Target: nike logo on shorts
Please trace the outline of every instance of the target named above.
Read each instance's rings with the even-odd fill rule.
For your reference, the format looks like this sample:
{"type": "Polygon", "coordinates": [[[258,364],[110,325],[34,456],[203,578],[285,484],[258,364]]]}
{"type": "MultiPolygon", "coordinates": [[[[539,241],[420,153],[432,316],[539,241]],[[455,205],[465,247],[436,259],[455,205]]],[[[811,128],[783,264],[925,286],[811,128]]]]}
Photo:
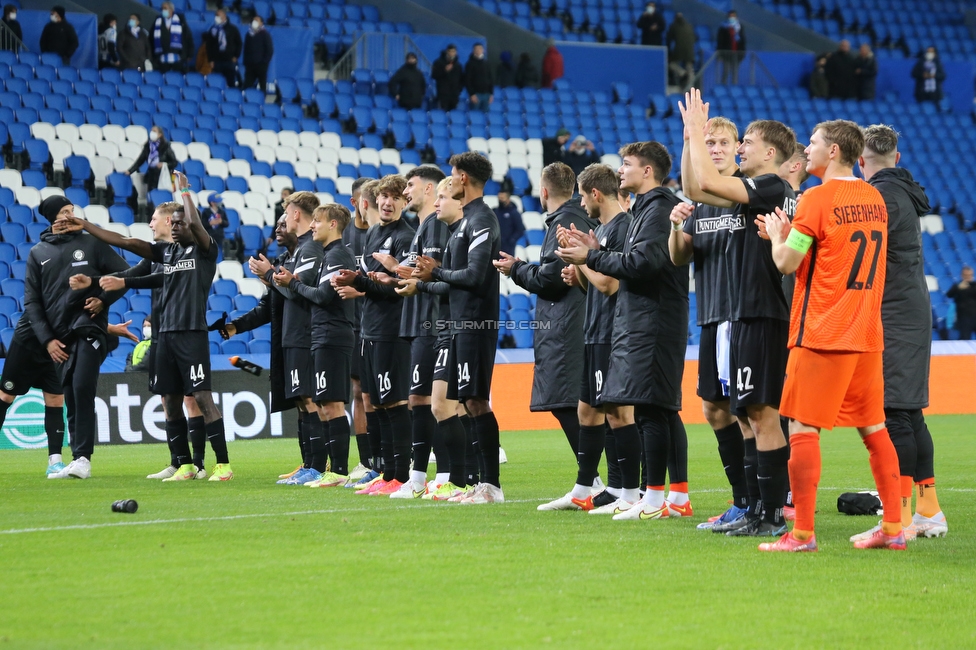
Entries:
{"type": "Polygon", "coordinates": [[[754,391],[747,391],[749,392],[741,393],[737,394],[737,399],[740,400],[746,397],[752,393],[754,391]]]}
{"type": "Polygon", "coordinates": [[[191,385],[194,387],[196,387],[202,384],[204,380],[200,380],[200,381],[195,382],[191,385]]]}

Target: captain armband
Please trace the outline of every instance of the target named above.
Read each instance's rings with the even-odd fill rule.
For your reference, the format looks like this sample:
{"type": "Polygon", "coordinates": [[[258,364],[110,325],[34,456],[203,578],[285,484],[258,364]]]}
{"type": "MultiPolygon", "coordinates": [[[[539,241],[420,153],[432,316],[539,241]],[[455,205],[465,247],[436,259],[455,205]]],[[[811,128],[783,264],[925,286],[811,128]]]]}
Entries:
{"type": "Polygon", "coordinates": [[[790,248],[800,253],[805,254],[812,246],[814,238],[801,232],[797,228],[792,228],[790,233],[787,238],[785,244],[790,248]]]}

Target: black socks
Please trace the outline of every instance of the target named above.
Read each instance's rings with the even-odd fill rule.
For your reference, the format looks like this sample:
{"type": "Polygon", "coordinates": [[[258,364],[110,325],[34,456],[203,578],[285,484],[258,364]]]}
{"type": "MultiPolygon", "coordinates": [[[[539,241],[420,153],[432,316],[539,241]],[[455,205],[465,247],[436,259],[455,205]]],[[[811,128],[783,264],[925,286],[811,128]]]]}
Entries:
{"type": "Polygon", "coordinates": [[[577,457],[578,461],[578,473],[575,484],[591,486],[598,474],[599,462],[606,444],[606,426],[602,424],[598,426],[579,426],[579,440],[577,457]]]}
{"type": "Polygon", "coordinates": [[[778,527],[784,524],[783,513],[789,483],[788,468],[790,450],[788,446],[770,451],[758,451],[758,481],[763,503],[763,520],[778,527]]]}
{"type": "Polygon", "coordinates": [[[719,455],[732,491],[734,505],[740,508],[746,508],[748,504],[748,491],[744,466],[744,442],[740,426],[736,422],[714,432],[717,440],[719,455]]]}
{"type": "Polygon", "coordinates": [[[176,461],[175,466],[178,467],[192,462],[191,454],[188,442],[188,431],[186,418],[177,420],[167,420],[165,426],[168,444],[172,456],[176,461]]]}
{"type": "Polygon", "coordinates": [[[322,424],[323,429],[327,428],[329,442],[332,458],[332,466],[331,471],[342,476],[347,476],[349,472],[348,465],[350,442],[350,427],[349,422],[343,413],[342,416],[332,419],[322,424]]]}
{"type": "MultiPolygon", "coordinates": [[[[64,411],[63,407],[49,407],[45,406],[45,429],[48,440],[48,455],[61,454],[64,440],[64,411]]],[[[5,419],[7,409],[10,405],[0,399],[0,426],[5,419]]]]}
{"type": "Polygon", "coordinates": [[[412,408],[412,434],[413,470],[421,472],[426,472],[428,468],[429,458],[433,440],[437,426],[436,420],[433,415],[431,405],[417,405],[412,408]]]}
{"type": "Polygon", "coordinates": [[[205,453],[207,441],[206,428],[204,417],[202,415],[193,417],[187,419],[188,427],[188,436],[192,451],[192,457],[194,465],[199,469],[205,469],[205,453]]]}

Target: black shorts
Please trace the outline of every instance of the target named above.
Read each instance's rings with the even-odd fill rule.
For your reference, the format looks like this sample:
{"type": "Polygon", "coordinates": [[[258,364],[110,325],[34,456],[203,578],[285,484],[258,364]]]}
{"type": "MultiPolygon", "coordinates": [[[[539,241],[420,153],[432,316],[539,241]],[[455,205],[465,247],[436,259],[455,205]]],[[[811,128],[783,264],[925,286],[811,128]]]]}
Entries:
{"type": "Polygon", "coordinates": [[[491,386],[497,340],[497,332],[490,336],[483,333],[459,333],[453,334],[448,361],[448,384],[446,398],[452,400],[465,401],[469,399],[489,399],[491,386]]]}
{"type": "Polygon", "coordinates": [[[409,395],[431,396],[432,386],[436,353],[435,348],[436,338],[431,336],[413,338],[411,342],[410,382],[409,395]]]}
{"type": "Polygon", "coordinates": [[[729,388],[723,385],[719,378],[716,340],[719,323],[710,323],[702,326],[699,348],[699,369],[697,391],[697,395],[706,401],[716,403],[729,400],[729,388]]]}
{"type": "Polygon", "coordinates": [[[314,397],[315,391],[313,364],[313,357],[309,349],[302,348],[284,348],[285,388],[285,398],[291,400],[307,397],[314,397]]]}
{"type": "Polygon", "coordinates": [[[351,358],[350,375],[353,380],[361,380],[362,356],[362,341],[358,329],[355,334],[354,346],[352,352],[351,358]]]}
{"type": "Polygon", "coordinates": [[[769,405],[779,408],[785,377],[788,354],[788,334],[789,324],[785,321],[764,318],[733,321],[731,328],[730,367],[730,410],[734,416],[747,416],[746,407],[754,405],[769,405]]]}
{"type": "Polygon", "coordinates": [[[196,392],[211,390],[211,369],[209,339],[206,331],[184,331],[180,332],[160,332],[151,347],[157,347],[151,383],[153,392],[162,395],[190,395],[196,392]]]}
{"type": "Polygon", "coordinates": [[[9,345],[0,382],[0,387],[6,394],[18,396],[26,394],[32,387],[37,388],[48,394],[61,395],[63,394],[58,368],[34,334],[29,332],[21,336],[21,330],[17,330],[9,345]]]}
{"type": "Polygon", "coordinates": [[[369,393],[371,403],[375,405],[386,405],[408,400],[410,382],[410,344],[405,340],[398,338],[391,341],[379,341],[363,340],[362,390],[369,393]]]}
{"type": "Polygon", "coordinates": [[[313,351],[314,361],[314,394],[313,399],[316,403],[331,402],[346,402],[350,399],[351,387],[351,379],[350,368],[353,355],[353,349],[341,347],[322,347],[313,351]]]}
{"type": "Polygon", "coordinates": [[[584,367],[580,389],[580,400],[592,407],[598,407],[603,406],[602,393],[609,366],[611,344],[585,344],[584,349],[584,367]]]}
{"type": "Polygon", "coordinates": [[[434,346],[435,360],[433,368],[432,381],[449,381],[448,365],[451,342],[451,335],[448,333],[439,333],[436,338],[434,346]]]}

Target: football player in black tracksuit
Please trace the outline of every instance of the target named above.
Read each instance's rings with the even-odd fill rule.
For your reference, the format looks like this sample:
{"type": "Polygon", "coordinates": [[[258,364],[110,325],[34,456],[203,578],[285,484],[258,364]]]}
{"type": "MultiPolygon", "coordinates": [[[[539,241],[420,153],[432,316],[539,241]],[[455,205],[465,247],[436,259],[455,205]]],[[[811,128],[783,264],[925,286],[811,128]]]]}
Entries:
{"type": "MultiPolygon", "coordinates": [[[[556,162],[546,167],[542,173],[541,186],[542,208],[547,211],[546,234],[541,248],[540,265],[529,264],[504,252],[494,264],[499,271],[512,279],[517,285],[537,295],[535,318],[542,326],[533,331],[534,371],[530,411],[550,411],[560,423],[578,464],[580,423],[577,412],[579,379],[584,366],[583,331],[585,297],[581,288],[567,286],[560,277],[567,264],[555,255],[557,229],[573,227],[587,233],[597,225],[581,206],[578,198],[572,198],[576,187],[576,176],[567,164],[556,162]]],[[[593,488],[603,488],[598,476],[592,480],[593,488]]],[[[549,504],[543,504],[540,509],[547,510],[549,504]]]]}
{"type": "MultiPolygon", "coordinates": [[[[583,333],[584,364],[579,385],[578,421],[580,426],[577,479],[572,491],[556,501],[538,506],[538,510],[585,510],[598,514],[616,514],[622,488],[618,471],[611,471],[616,462],[612,436],[607,436],[607,417],[603,410],[603,387],[609,363],[613,324],[619,280],[593,271],[584,265],[567,265],[563,271],[563,278],[567,285],[585,287],[586,305],[583,333]],[[608,465],[608,488],[597,494],[591,494],[599,463],[609,437],[611,444],[607,449],[608,465]]],[[[603,249],[621,252],[632,220],[619,203],[619,176],[608,165],[592,164],[584,169],[578,178],[582,206],[592,220],[600,222],[593,233],[603,249]]],[[[563,243],[568,243],[568,236],[561,230],[556,234],[563,243]]]]}
{"type": "Polygon", "coordinates": [[[25,311],[37,339],[46,349],[51,360],[58,364],[67,412],[73,460],[62,470],[48,474],[48,478],[89,478],[91,474],[91,458],[96,437],[95,398],[100,366],[112,345],[117,344],[117,339],[107,336],[107,307],[120,296],[120,292],[106,293],[95,287],[77,290],[69,289],[69,277],[79,273],[111,273],[129,268],[124,260],[108,246],[94,238],[74,232],[62,232],[53,225],[73,218],[73,204],[62,196],[52,196],[41,202],[38,210],[53,226],[43,232],[39,243],[32,247],[27,260],[24,302],[25,311]]]}
{"type": "Polygon", "coordinates": [[[339,270],[356,270],[354,255],[342,244],[342,232],[351,221],[347,207],[332,203],[315,209],[310,227],[314,242],[323,248],[323,256],[313,283],[305,284],[300,276],[283,267],[274,274],[275,285],[286,288],[311,303],[311,352],[313,359],[314,402],[324,436],[310,436],[310,468],[319,475],[304,483],[311,487],[335,487],[343,485],[348,480],[348,464],[350,429],[344,407],[351,390],[351,363],[354,341],[353,321],[354,305],[338,296],[330,281],[339,270]],[[327,453],[332,457],[331,471],[326,471],[327,453]]]}
{"type": "MultiPolygon", "coordinates": [[[[491,162],[474,151],[452,156],[451,197],[461,201],[463,217],[448,242],[450,268],[438,265],[432,258],[424,256],[417,260],[417,277],[425,281],[434,280],[450,284],[450,324],[454,330],[448,357],[448,373],[447,399],[461,401],[470,418],[483,470],[478,485],[447,499],[466,504],[500,503],[504,501],[499,474],[499,427],[489,401],[498,334],[499,292],[499,276],[491,265],[499,253],[500,230],[496,215],[483,201],[484,185],[492,176],[491,162]]],[[[453,434],[447,442],[451,461],[451,483],[466,482],[456,468],[462,461],[458,455],[457,436],[453,434]]]]}
{"type": "Polygon", "coordinates": [[[216,270],[217,246],[204,228],[192,199],[187,178],[178,171],[175,175],[181,191],[183,208],[171,216],[173,242],[148,242],[122,236],[77,219],[69,219],[69,228],[83,228],[102,241],[129,251],[163,265],[164,283],[161,292],[158,345],[154,359],[154,390],[163,396],[168,441],[173,445],[179,465],[178,471],[164,482],[196,479],[197,469],[193,463],[188,438],[188,425],[183,412],[184,395],[193,395],[204,418],[207,437],[215,451],[216,461],[209,481],[228,481],[234,477],[228,458],[223,419],[213,400],[211,389],[210,355],[205,314],[207,299],[216,270]]]}
{"type": "Polygon", "coordinates": [[[375,192],[381,222],[369,228],[359,273],[341,269],[331,282],[338,287],[352,287],[365,294],[362,318],[362,353],[364,386],[377,417],[381,434],[381,448],[384,464],[383,473],[356,493],[388,495],[395,492],[409,479],[411,442],[410,414],[408,410],[410,345],[399,337],[403,300],[395,291],[395,286],[372,280],[368,275],[390,276],[381,260],[388,254],[401,263],[407,259],[414,231],[401,217],[405,201],[403,194],[407,182],[401,176],[387,175],[379,181],[375,192]]]}
{"type": "MultiPolygon", "coordinates": [[[[412,416],[413,464],[409,478],[391,498],[417,498],[434,491],[449,480],[447,454],[437,428],[431,405],[437,334],[436,325],[439,318],[439,297],[435,295],[421,294],[404,301],[401,320],[400,337],[410,342],[411,347],[409,404],[412,416]],[[439,476],[428,486],[426,474],[432,447],[437,457],[439,476]]],[[[407,200],[407,210],[418,215],[420,222],[411,244],[408,258],[402,266],[391,256],[382,259],[387,270],[402,278],[410,278],[417,260],[422,254],[441,262],[448,235],[447,226],[436,218],[434,207],[437,184],[445,178],[444,173],[434,165],[421,165],[406,173],[407,184],[404,194],[407,200]]]]}
{"type": "MultiPolygon", "coordinates": [[[[326,438],[314,399],[315,392],[313,362],[310,352],[312,341],[310,332],[312,304],[303,297],[292,292],[285,287],[274,285],[274,289],[284,296],[282,324],[283,333],[285,397],[294,401],[301,413],[302,425],[299,434],[305,439],[304,467],[291,476],[278,480],[278,484],[301,485],[321,478],[321,473],[311,469],[309,453],[314,439],[316,445],[326,438]]],[[[281,267],[295,274],[305,284],[314,286],[323,252],[321,244],[313,241],[310,227],[313,213],[319,206],[318,198],[312,192],[295,192],[284,199],[287,231],[297,237],[296,251],[281,267]]],[[[263,255],[259,259],[251,258],[248,263],[251,271],[273,285],[273,273],[277,271],[263,255]]]]}
{"type": "Polygon", "coordinates": [[[609,365],[602,397],[609,415],[621,425],[614,430],[623,484],[621,511],[614,519],[659,519],[669,517],[672,506],[691,509],[687,502],[671,504],[666,501],[664,487],[669,468],[669,457],[675,455],[671,478],[672,494],[686,494],[687,472],[687,438],[679,416],[684,355],[687,342],[688,266],[675,267],[670,261],[667,246],[671,210],[680,200],[659,182],[670,171],[671,159],[666,149],[658,142],[633,143],[621,149],[621,188],[635,192],[634,217],[621,253],[603,250],[594,236],[570,230],[570,246],[559,249],[560,256],[565,260],[618,279],[619,283],[609,365]],[[641,436],[648,473],[647,492],[639,499],[641,436]]]}
{"type": "Polygon", "coordinates": [[[741,177],[721,176],[709,156],[704,140],[707,113],[698,90],[691,89],[682,108],[694,177],[706,203],[721,207],[735,207],[742,224],[731,230],[727,247],[727,255],[731,318],[730,355],[730,410],[738,419],[744,435],[744,464],[749,496],[749,513],[732,522],[712,526],[711,531],[736,536],[778,536],[786,532],[784,510],[789,481],[788,472],[789,449],[780,423],[779,407],[786,370],[789,311],[783,288],[783,277],[773,261],[770,241],[761,238],[757,218],[780,208],[791,218],[795,211],[795,194],[788,182],[778,176],[779,167],[794,154],[796,134],[784,124],[770,120],[753,121],[746,130],[739,148],[741,177]]]}
{"type": "MultiPolygon", "coordinates": [[[[282,326],[283,322],[284,296],[277,290],[269,287],[254,308],[221,328],[218,323],[217,329],[225,340],[239,333],[250,331],[269,323],[271,327],[271,347],[269,377],[271,388],[271,413],[282,412],[295,408],[295,402],[285,397],[285,369],[282,326]]],[[[287,231],[286,218],[283,214],[278,220],[275,230],[275,238],[279,247],[279,255],[271,264],[276,268],[282,267],[295,252],[297,244],[297,236],[287,231]]],[[[298,420],[299,433],[298,437],[302,462],[296,469],[288,473],[279,475],[279,479],[288,479],[304,466],[307,457],[305,436],[301,432],[301,419],[298,420]]]]}
{"type": "MultiPolygon", "coordinates": [[[[669,244],[672,262],[679,265],[694,261],[698,324],[701,328],[697,393],[701,397],[705,418],[714,431],[718,444],[719,455],[732,491],[733,504],[723,514],[699,525],[700,530],[726,524],[740,517],[748,506],[748,489],[745,481],[743,436],[738,422],[729,409],[729,380],[728,357],[730,317],[726,251],[731,229],[740,226],[738,212],[728,207],[719,207],[697,202],[677,204],[671,215],[672,227],[669,244]]],[[[735,152],[738,145],[737,125],[720,116],[710,121],[704,144],[719,174],[740,176],[735,160],[735,152]]],[[[695,202],[702,198],[691,167],[690,150],[686,139],[682,154],[681,165],[684,193],[695,202]]]]}

